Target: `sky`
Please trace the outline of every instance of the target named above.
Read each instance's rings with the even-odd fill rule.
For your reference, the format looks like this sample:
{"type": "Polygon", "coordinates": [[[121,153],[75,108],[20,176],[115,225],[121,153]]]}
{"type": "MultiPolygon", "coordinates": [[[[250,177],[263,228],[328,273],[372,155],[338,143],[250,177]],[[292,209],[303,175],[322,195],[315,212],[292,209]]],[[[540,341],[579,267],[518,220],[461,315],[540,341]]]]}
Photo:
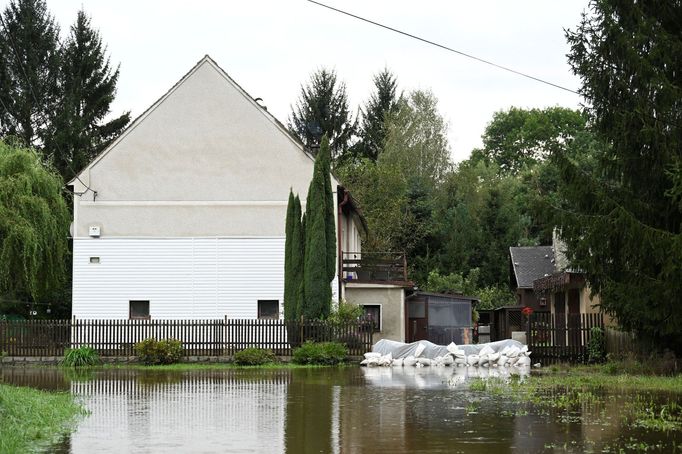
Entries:
{"type": "MultiPolygon", "coordinates": [[[[579,108],[581,100],[578,95],[518,76],[334,12],[304,0],[251,0],[247,1],[171,0],[160,1],[144,0],[47,0],[48,7],[60,26],[64,38],[81,7],[91,16],[93,26],[99,29],[112,62],[121,66],[116,100],[112,105],[112,115],[130,110],[134,118],[157,100],[206,54],[210,55],[224,70],[254,98],[261,97],[267,109],[285,124],[302,86],[315,70],[324,67],[335,69],[347,88],[351,109],[355,113],[373,91],[372,76],[386,67],[396,75],[400,90],[430,89],[439,100],[439,109],[448,124],[448,135],[453,161],[465,160],[474,148],[481,146],[481,136],[493,113],[514,106],[526,108],[556,106],[579,108]]],[[[548,1],[544,0],[488,1],[321,0],[329,5],[574,90],[579,88],[580,80],[571,73],[566,57],[569,50],[563,29],[575,29],[588,0],[548,1]]]]}

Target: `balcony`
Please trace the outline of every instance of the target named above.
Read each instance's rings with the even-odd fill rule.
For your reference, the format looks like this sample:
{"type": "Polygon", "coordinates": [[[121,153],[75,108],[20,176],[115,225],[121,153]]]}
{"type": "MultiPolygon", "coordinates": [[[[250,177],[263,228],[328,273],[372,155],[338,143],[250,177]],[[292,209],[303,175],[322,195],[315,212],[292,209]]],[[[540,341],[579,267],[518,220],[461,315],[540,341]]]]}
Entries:
{"type": "Polygon", "coordinates": [[[404,285],[412,285],[407,276],[407,264],[405,254],[400,252],[344,252],[342,255],[342,262],[341,266],[343,279],[347,282],[370,283],[380,283],[404,285]]]}

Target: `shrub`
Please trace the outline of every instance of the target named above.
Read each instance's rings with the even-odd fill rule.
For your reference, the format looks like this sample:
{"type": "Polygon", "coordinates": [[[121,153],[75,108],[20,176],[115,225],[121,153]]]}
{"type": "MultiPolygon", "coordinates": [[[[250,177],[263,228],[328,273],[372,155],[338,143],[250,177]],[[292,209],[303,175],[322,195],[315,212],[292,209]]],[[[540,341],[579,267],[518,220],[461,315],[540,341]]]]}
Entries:
{"type": "Polygon", "coordinates": [[[605,357],[605,339],[603,330],[599,327],[593,327],[590,333],[591,335],[587,345],[588,355],[588,363],[600,363],[604,361],[605,357]]]}
{"type": "Polygon", "coordinates": [[[93,366],[100,363],[99,356],[96,350],[88,346],[82,346],[75,349],[66,349],[64,356],[60,364],[67,367],[76,367],[93,366]]]}
{"type": "Polygon", "coordinates": [[[334,342],[330,342],[316,343],[308,341],[298,348],[293,351],[293,362],[299,364],[329,365],[333,365],[341,363],[346,360],[347,352],[346,347],[342,344],[334,342]]]}
{"type": "Polygon", "coordinates": [[[146,365],[167,364],[173,364],[179,362],[183,354],[182,344],[179,340],[173,339],[157,340],[153,338],[149,338],[140,342],[135,345],[135,351],[140,360],[146,365]]]}
{"type": "Polygon", "coordinates": [[[253,366],[276,362],[277,359],[272,351],[270,350],[255,348],[249,348],[236,352],[234,356],[234,362],[239,365],[246,365],[253,366]]]}
{"type": "Polygon", "coordinates": [[[327,319],[331,324],[340,325],[356,321],[365,314],[362,307],[358,305],[342,301],[334,308],[327,319]]]}

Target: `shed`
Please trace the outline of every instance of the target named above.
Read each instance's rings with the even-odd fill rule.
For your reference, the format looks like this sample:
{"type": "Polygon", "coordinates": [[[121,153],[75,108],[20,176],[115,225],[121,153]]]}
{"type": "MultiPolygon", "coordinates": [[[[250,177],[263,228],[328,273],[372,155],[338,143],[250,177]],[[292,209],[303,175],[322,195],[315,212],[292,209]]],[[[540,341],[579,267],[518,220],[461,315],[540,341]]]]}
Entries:
{"type": "Polygon", "coordinates": [[[417,291],[406,298],[406,339],[410,342],[422,340],[427,340],[439,345],[446,345],[452,342],[459,344],[467,344],[472,342],[472,309],[479,301],[478,297],[417,291]]]}

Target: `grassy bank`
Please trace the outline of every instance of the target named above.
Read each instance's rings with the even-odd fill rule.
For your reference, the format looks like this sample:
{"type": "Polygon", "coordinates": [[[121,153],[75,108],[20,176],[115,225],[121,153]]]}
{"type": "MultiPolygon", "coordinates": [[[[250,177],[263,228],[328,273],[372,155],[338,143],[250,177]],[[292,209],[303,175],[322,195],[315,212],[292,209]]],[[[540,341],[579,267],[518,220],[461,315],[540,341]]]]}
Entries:
{"type": "Polygon", "coordinates": [[[66,393],[52,393],[25,387],[18,387],[0,384],[0,453],[25,453],[58,440],[59,436],[68,432],[77,415],[82,414],[84,410],[74,402],[73,397],[66,393]]]}

